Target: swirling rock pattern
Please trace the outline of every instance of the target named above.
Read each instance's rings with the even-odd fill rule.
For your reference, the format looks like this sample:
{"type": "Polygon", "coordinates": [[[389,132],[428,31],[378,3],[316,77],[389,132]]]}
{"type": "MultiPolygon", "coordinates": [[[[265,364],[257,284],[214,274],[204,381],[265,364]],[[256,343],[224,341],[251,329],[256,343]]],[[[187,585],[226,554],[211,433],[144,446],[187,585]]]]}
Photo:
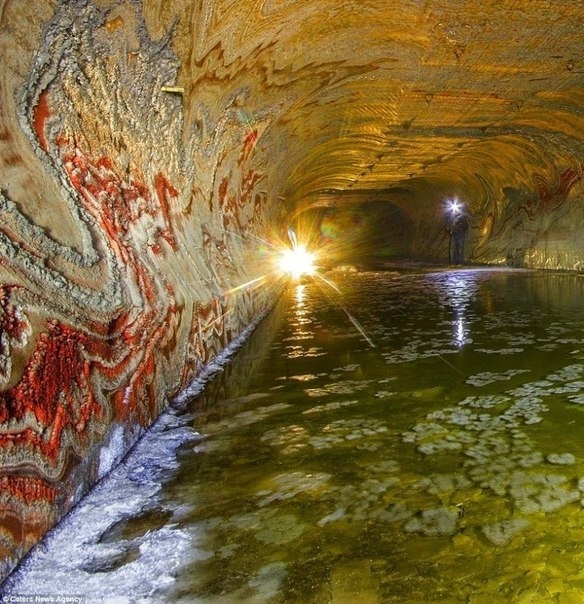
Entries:
{"type": "Polygon", "coordinates": [[[4,69],[1,90],[3,99],[0,210],[3,219],[0,228],[0,318],[2,330],[0,341],[0,496],[2,504],[0,535],[0,566],[3,576],[81,495],[114,465],[167,405],[229,341],[269,307],[275,288],[250,289],[236,287],[270,270],[265,256],[249,243],[266,235],[265,196],[256,190],[263,174],[248,161],[260,134],[239,119],[235,102],[241,92],[206,109],[201,128],[185,135],[182,98],[161,88],[176,82],[178,64],[169,33],[155,41],[147,31],[139,2],[114,3],[108,7],[83,1],[59,2],[39,16],[33,3],[2,3],[4,69]],[[7,49],[12,43],[27,55],[25,60],[7,49]]]}
{"type": "Polygon", "coordinates": [[[583,214],[582,176],[584,131],[581,56],[584,9],[579,3],[410,1],[401,3],[261,0],[256,1],[116,0],[0,0],[0,428],[1,574],[5,573],[99,477],[106,473],[166,406],[223,347],[268,308],[278,290],[265,245],[295,217],[305,218],[330,255],[392,257],[398,254],[434,260],[447,257],[442,215],[444,198],[457,196],[466,201],[473,216],[468,255],[480,262],[539,268],[583,269],[584,259],[579,233],[583,214]]]}

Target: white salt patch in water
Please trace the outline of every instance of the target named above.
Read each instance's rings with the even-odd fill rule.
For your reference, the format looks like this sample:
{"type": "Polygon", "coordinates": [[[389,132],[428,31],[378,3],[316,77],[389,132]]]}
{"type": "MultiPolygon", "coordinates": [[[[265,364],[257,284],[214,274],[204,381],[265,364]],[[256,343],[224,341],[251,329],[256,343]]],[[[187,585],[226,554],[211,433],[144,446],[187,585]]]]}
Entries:
{"type": "Polygon", "coordinates": [[[566,453],[562,454],[551,454],[546,457],[546,459],[550,464],[561,465],[574,465],[576,461],[575,456],[570,453],[566,453]]]}
{"type": "Polygon", "coordinates": [[[564,475],[556,474],[529,473],[521,471],[515,471],[509,478],[509,494],[514,498],[516,507],[524,513],[552,512],[580,499],[581,495],[578,490],[569,490],[563,486],[569,480],[564,475]]]}
{"type": "Polygon", "coordinates": [[[458,509],[454,510],[446,507],[431,509],[422,511],[421,517],[416,517],[410,520],[404,527],[406,531],[420,533],[427,536],[439,536],[451,535],[456,532],[459,513],[458,509]]]}
{"type": "Polygon", "coordinates": [[[338,371],[345,372],[351,372],[355,371],[360,368],[360,364],[350,364],[343,367],[333,369],[333,372],[340,372],[338,371]]]}
{"type": "Polygon", "coordinates": [[[414,484],[414,488],[427,491],[428,493],[438,495],[453,493],[454,491],[463,489],[471,486],[472,483],[462,474],[438,474],[430,477],[426,477],[414,484]]]}
{"type": "Polygon", "coordinates": [[[476,349],[476,352],[480,352],[486,354],[510,355],[519,353],[524,352],[524,348],[508,347],[510,348],[496,349],[476,349]]]}
{"type": "Polygon", "coordinates": [[[317,522],[318,526],[323,526],[331,522],[334,522],[347,516],[346,507],[340,507],[330,514],[326,515],[317,522]]]}
{"type": "Polygon", "coordinates": [[[342,381],[332,382],[329,384],[319,388],[313,388],[305,389],[304,392],[310,397],[318,397],[327,396],[333,394],[347,394],[349,395],[367,388],[371,381],[372,380],[346,380],[342,381]]]}
{"type": "Polygon", "coordinates": [[[223,558],[229,558],[235,555],[237,551],[242,545],[233,543],[228,545],[221,547],[218,551],[219,556],[223,558]]]}
{"type": "Polygon", "coordinates": [[[316,449],[328,448],[345,441],[353,441],[373,436],[378,436],[388,431],[387,427],[377,420],[353,419],[355,420],[338,420],[331,423],[324,427],[322,436],[314,436],[309,439],[308,443],[316,449]]]}
{"type": "Polygon", "coordinates": [[[408,509],[404,503],[397,503],[389,505],[385,508],[373,510],[370,515],[373,518],[386,522],[401,522],[410,519],[414,514],[414,512],[408,509]]]}
{"type": "Polygon", "coordinates": [[[418,451],[426,455],[433,455],[438,453],[449,452],[457,451],[462,449],[462,444],[458,442],[450,442],[445,440],[428,443],[425,443],[417,447],[418,451]]]}
{"type": "Polygon", "coordinates": [[[580,377],[584,370],[584,365],[580,364],[573,364],[565,367],[547,376],[546,380],[563,381],[570,381],[575,380],[580,377]]]}
{"type": "Polygon", "coordinates": [[[299,375],[289,376],[289,379],[297,381],[304,382],[312,381],[319,378],[316,375],[312,374],[307,374],[303,375],[299,375]]]}
{"type": "Polygon", "coordinates": [[[276,487],[274,490],[266,489],[258,492],[255,496],[259,497],[258,504],[260,507],[264,507],[276,501],[282,501],[291,499],[300,493],[315,491],[323,488],[331,478],[330,474],[319,472],[308,474],[298,471],[281,474],[268,481],[276,487]]]}
{"type": "Polygon", "coordinates": [[[272,518],[276,514],[276,510],[271,510],[266,508],[253,512],[239,514],[235,514],[228,518],[226,522],[228,524],[239,530],[252,530],[260,525],[268,519],[272,518]]]}
{"type": "MultiPolygon", "coordinates": [[[[286,355],[288,359],[303,358],[315,358],[328,355],[328,353],[323,351],[322,348],[317,347],[313,347],[309,349],[304,349],[304,347],[294,347],[295,349],[286,355]]],[[[313,336],[309,336],[311,337],[307,339],[312,339],[313,336]]],[[[298,337],[294,339],[299,339],[298,337]]]]}
{"type": "Polygon", "coordinates": [[[516,458],[517,465],[523,468],[527,468],[536,466],[542,464],[544,460],[543,454],[539,452],[533,452],[528,454],[519,456],[520,457],[516,458]]]}
{"type": "Polygon", "coordinates": [[[257,590],[264,602],[277,596],[286,577],[287,573],[287,565],[283,562],[275,562],[262,567],[255,576],[255,577],[249,580],[248,585],[257,590]]]}
{"type": "Polygon", "coordinates": [[[489,395],[485,396],[468,396],[458,404],[462,406],[467,406],[474,408],[490,409],[503,404],[511,402],[511,397],[504,395],[489,395]]]}
{"type": "Polygon", "coordinates": [[[560,394],[576,393],[584,390],[584,382],[580,380],[569,382],[563,386],[552,389],[549,393],[560,394]]]}
{"type": "Polygon", "coordinates": [[[483,532],[490,542],[498,546],[506,545],[515,535],[527,528],[531,524],[528,520],[521,518],[506,520],[489,525],[486,525],[482,528],[483,532]]]}
{"type": "Polygon", "coordinates": [[[481,386],[501,381],[511,380],[514,376],[530,372],[530,370],[511,369],[501,373],[484,372],[470,376],[466,381],[467,384],[477,386],[481,386]]]}
{"type": "Polygon", "coordinates": [[[375,443],[376,442],[360,442],[356,447],[357,450],[362,451],[367,451],[371,452],[378,451],[383,447],[383,444],[379,442],[375,443]]]}
{"type": "Polygon", "coordinates": [[[376,462],[366,465],[365,467],[369,472],[376,473],[395,473],[399,471],[400,467],[398,462],[394,460],[386,460],[384,461],[376,462]]]}
{"type": "Polygon", "coordinates": [[[205,434],[221,434],[228,430],[236,429],[245,426],[251,425],[263,421],[272,414],[288,409],[292,405],[285,403],[277,403],[267,406],[263,406],[256,409],[243,411],[233,416],[224,419],[218,422],[211,422],[205,425],[205,434]]]}
{"type": "Polygon", "coordinates": [[[296,425],[291,425],[267,431],[260,438],[261,442],[266,442],[275,447],[279,447],[282,453],[288,454],[292,454],[300,450],[306,446],[309,438],[309,433],[304,427],[296,425]]]}
{"type": "Polygon", "coordinates": [[[359,400],[351,400],[349,401],[338,401],[332,402],[324,405],[320,405],[311,408],[302,412],[303,415],[305,415],[324,412],[335,411],[344,407],[350,406],[358,404],[359,400]]]}
{"type": "Polygon", "coordinates": [[[391,376],[393,377],[379,379],[377,383],[382,384],[383,384],[389,383],[398,379],[397,378],[396,376],[391,376]]]}

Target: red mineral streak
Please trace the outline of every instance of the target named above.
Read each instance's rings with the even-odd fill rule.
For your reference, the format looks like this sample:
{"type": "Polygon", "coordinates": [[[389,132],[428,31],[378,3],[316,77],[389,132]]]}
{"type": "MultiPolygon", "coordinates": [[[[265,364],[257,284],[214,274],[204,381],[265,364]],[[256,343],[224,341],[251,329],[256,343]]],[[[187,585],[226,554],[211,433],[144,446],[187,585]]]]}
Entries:
{"type": "Polygon", "coordinates": [[[243,161],[247,160],[249,156],[253,150],[257,142],[258,138],[258,133],[257,129],[253,129],[249,131],[244,140],[243,151],[243,161]]]}
{"type": "Polygon", "coordinates": [[[154,418],[156,397],[151,387],[155,370],[155,355],[166,334],[166,328],[177,308],[171,304],[165,317],[160,318],[160,326],[148,332],[147,326],[149,319],[154,319],[153,313],[146,313],[138,328],[130,322],[129,315],[119,316],[114,329],[121,334],[127,346],[114,348],[109,341],[79,333],[55,321],[49,322],[49,332],[42,334],[18,384],[0,396],[0,422],[7,423],[11,420],[25,422],[28,414],[32,413],[43,429],[41,435],[23,423],[22,429],[0,435],[0,448],[9,453],[14,446],[31,446],[48,459],[55,461],[62,447],[62,434],[67,426],[82,438],[91,426],[104,419],[104,413],[90,389],[91,378],[100,375],[122,379],[132,370],[128,389],[123,385],[114,392],[114,403],[117,419],[133,418],[146,424],[154,418]],[[133,367],[133,350],[143,356],[137,366],[133,367]]]}
{"type": "MultiPolygon", "coordinates": [[[[161,173],[156,176],[155,183],[158,203],[154,202],[153,195],[145,185],[132,176],[124,180],[116,173],[109,158],[101,158],[94,162],[86,158],[78,148],[71,148],[67,140],[62,138],[58,141],[63,147],[64,164],[73,185],[79,193],[86,208],[94,217],[129,277],[139,289],[143,302],[143,310],[139,313],[132,312],[122,313],[108,327],[108,340],[116,345],[108,354],[94,360],[94,370],[121,385],[112,396],[116,419],[137,421],[146,425],[151,422],[158,410],[151,407],[160,403],[152,385],[155,381],[156,359],[164,349],[164,342],[172,337],[170,327],[177,309],[174,293],[168,284],[160,284],[143,262],[141,243],[134,240],[131,229],[132,223],[139,221],[144,214],[160,219],[165,227],[157,232],[175,250],[177,246],[171,227],[169,200],[178,196],[178,192],[161,173]]],[[[156,253],[160,249],[157,243],[152,248],[156,253]]]]}
{"type": "Polygon", "coordinates": [[[235,222],[234,227],[240,229],[240,225],[236,215],[237,207],[237,200],[235,196],[229,193],[229,186],[230,182],[228,177],[224,177],[219,187],[218,193],[219,195],[219,200],[222,216],[223,228],[225,231],[229,231],[232,221],[235,222]]]}
{"type": "Polygon", "coordinates": [[[2,476],[0,479],[0,491],[5,492],[27,503],[44,502],[52,503],[56,500],[57,493],[56,489],[41,478],[22,476],[2,476]]]}
{"type": "MultiPolygon", "coordinates": [[[[164,317],[157,317],[152,313],[147,313],[141,317],[140,325],[141,329],[137,330],[125,328],[124,335],[129,350],[140,351],[141,359],[131,376],[126,388],[117,391],[114,398],[114,403],[117,419],[124,420],[130,417],[144,425],[148,424],[157,414],[159,410],[152,406],[160,404],[152,385],[155,381],[156,363],[156,358],[165,340],[169,339],[169,327],[177,310],[172,296],[172,301],[164,317]],[[154,329],[152,324],[156,318],[158,325],[154,329]]],[[[131,360],[128,355],[127,360],[131,360]]]]}
{"type": "MultiPolygon", "coordinates": [[[[124,181],[114,170],[110,158],[103,157],[93,162],[85,158],[79,149],[67,150],[63,149],[63,157],[67,173],[73,185],[87,202],[87,207],[100,221],[105,228],[111,244],[119,253],[120,260],[129,260],[119,246],[123,235],[127,233],[133,223],[138,222],[144,214],[161,218],[165,228],[159,230],[157,236],[169,244],[174,251],[179,247],[173,233],[170,211],[171,200],[177,198],[179,193],[162,173],[157,174],[154,183],[159,204],[154,203],[149,188],[142,182],[131,176],[124,181]]],[[[64,148],[70,145],[64,137],[60,137],[58,143],[64,148]]],[[[151,248],[157,253],[161,252],[160,244],[154,243],[151,248]]]]}
{"type": "Polygon", "coordinates": [[[236,229],[239,233],[243,235],[245,231],[241,218],[243,214],[242,210],[247,206],[252,206],[255,211],[256,206],[253,200],[253,193],[258,183],[262,177],[253,170],[249,170],[243,177],[239,190],[234,193],[230,193],[229,188],[230,182],[228,177],[224,177],[219,185],[218,194],[218,198],[222,214],[223,224],[223,228],[227,231],[230,226],[236,229]]]}
{"type": "Polygon", "coordinates": [[[173,250],[177,250],[178,246],[174,235],[172,231],[172,224],[170,218],[170,205],[169,198],[174,199],[178,198],[178,191],[174,188],[163,174],[158,173],[155,178],[155,186],[160,205],[165,226],[166,227],[160,234],[168,243],[172,248],[173,250]]]}
{"type": "Polygon", "coordinates": [[[256,171],[250,170],[244,177],[241,189],[240,204],[241,209],[247,204],[251,204],[253,192],[256,186],[261,179],[260,175],[256,171]]]}
{"type": "Polygon", "coordinates": [[[19,431],[8,431],[0,435],[0,449],[8,450],[14,445],[28,445],[39,451],[47,458],[56,461],[60,450],[63,430],[69,425],[77,434],[81,433],[90,420],[99,421],[103,415],[102,409],[91,392],[87,378],[89,371],[86,355],[87,337],[55,321],[49,321],[47,332],[42,334],[18,384],[0,395],[0,420],[3,424],[9,421],[23,422],[31,412],[43,429],[41,434],[28,427],[24,427],[19,431]]]}
{"type": "Polygon", "coordinates": [[[48,149],[48,145],[45,132],[45,125],[46,121],[51,114],[48,101],[48,89],[44,89],[39,96],[38,101],[33,113],[33,126],[41,146],[46,152],[48,149]]]}
{"type": "Polygon", "coordinates": [[[22,157],[18,154],[11,154],[9,155],[4,157],[3,160],[6,166],[10,166],[12,167],[22,165],[23,163],[22,157]]]}
{"type": "Polygon", "coordinates": [[[559,207],[569,194],[574,185],[581,179],[581,175],[573,168],[567,168],[560,173],[557,182],[551,183],[545,180],[541,175],[534,175],[534,181],[537,191],[539,199],[547,210],[551,210],[559,207]]]}

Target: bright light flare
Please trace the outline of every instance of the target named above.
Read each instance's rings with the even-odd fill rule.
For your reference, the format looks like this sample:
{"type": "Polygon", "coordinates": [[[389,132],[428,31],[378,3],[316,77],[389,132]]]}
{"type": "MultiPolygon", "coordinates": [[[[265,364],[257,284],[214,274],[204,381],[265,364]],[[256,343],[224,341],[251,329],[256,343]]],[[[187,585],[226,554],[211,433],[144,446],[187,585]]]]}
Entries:
{"type": "Polygon", "coordinates": [[[456,215],[462,211],[462,206],[461,202],[457,199],[452,199],[447,202],[447,207],[448,211],[454,215],[456,215]]]}
{"type": "Polygon", "coordinates": [[[299,244],[282,252],[278,264],[281,271],[297,279],[304,275],[313,275],[317,269],[315,265],[315,255],[307,251],[305,247],[299,244]]]}

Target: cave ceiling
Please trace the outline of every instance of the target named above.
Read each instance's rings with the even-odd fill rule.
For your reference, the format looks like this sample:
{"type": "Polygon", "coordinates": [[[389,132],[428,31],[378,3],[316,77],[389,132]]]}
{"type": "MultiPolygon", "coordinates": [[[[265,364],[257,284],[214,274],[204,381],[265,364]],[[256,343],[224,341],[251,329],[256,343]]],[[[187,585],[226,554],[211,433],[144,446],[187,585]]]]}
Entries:
{"type": "Polygon", "coordinates": [[[175,46],[181,60],[180,83],[184,87],[188,121],[197,120],[197,103],[226,88],[247,90],[241,106],[255,125],[267,121],[256,150],[270,168],[269,188],[290,204],[326,204],[335,199],[395,192],[397,196],[420,199],[438,190],[441,194],[470,193],[480,187],[495,188],[532,178],[537,169],[580,166],[584,125],[584,72],[583,43],[584,3],[541,0],[404,0],[396,3],[385,0],[269,0],[182,2],[144,4],[153,29],[179,16],[175,46]]]}

